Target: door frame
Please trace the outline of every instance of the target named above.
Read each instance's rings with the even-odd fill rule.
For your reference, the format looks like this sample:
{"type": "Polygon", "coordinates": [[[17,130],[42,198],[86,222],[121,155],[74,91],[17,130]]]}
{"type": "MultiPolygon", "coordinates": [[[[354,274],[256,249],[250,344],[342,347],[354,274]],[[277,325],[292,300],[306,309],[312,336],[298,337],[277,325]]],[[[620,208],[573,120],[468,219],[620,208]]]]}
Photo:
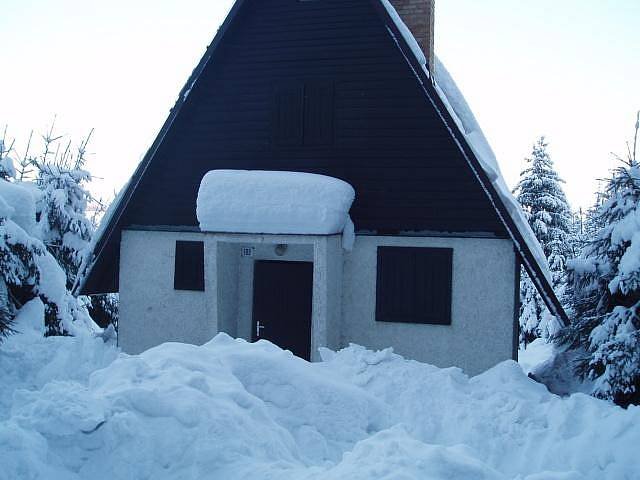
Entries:
{"type": "Polygon", "coordinates": [[[231,336],[251,341],[253,334],[253,267],[256,260],[304,261],[313,263],[313,278],[311,344],[311,361],[320,361],[319,348],[339,349],[342,319],[342,278],[344,255],[340,234],[326,235],[215,233],[205,235],[205,266],[206,290],[212,293],[207,296],[207,309],[211,315],[211,335],[220,332],[228,332],[231,336]],[[283,254],[276,253],[276,247],[283,244],[289,246],[283,254]],[[244,254],[245,249],[249,250],[249,255],[244,254]]]}
{"type": "MultiPolygon", "coordinates": [[[[253,264],[252,293],[251,298],[252,309],[251,316],[251,341],[255,342],[260,339],[258,331],[258,319],[256,315],[256,282],[257,278],[255,273],[257,263],[281,264],[305,264],[310,266],[311,279],[311,283],[309,291],[309,304],[310,308],[308,320],[308,349],[309,353],[308,358],[303,358],[309,361],[313,358],[314,338],[314,301],[315,279],[315,266],[313,261],[305,260],[283,260],[261,259],[254,259],[253,264]]],[[[287,348],[283,346],[277,345],[281,348],[287,348]]]]}

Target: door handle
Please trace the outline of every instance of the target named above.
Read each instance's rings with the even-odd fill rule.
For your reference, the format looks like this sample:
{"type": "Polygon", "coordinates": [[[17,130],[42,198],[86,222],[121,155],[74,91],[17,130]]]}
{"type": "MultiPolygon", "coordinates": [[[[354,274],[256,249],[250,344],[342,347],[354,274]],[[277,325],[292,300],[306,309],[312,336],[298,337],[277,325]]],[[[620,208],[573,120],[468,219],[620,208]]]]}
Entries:
{"type": "Polygon", "coordinates": [[[259,338],[261,335],[261,330],[265,328],[264,325],[261,325],[260,321],[257,321],[256,324],[256,338],[259,338]]]}

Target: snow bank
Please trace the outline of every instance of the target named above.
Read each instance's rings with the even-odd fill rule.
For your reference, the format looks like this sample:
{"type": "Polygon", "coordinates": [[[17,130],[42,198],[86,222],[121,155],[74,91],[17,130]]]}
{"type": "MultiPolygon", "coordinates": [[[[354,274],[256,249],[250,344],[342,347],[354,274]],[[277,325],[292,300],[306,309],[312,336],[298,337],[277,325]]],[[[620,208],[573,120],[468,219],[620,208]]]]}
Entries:
{"type": "Polygon", "coordinates": [[[219,232],[289,234],[333,234],[340,233],[349,228],[349,210],[355,197],[355,190],[347,183],[338,179],[322,175],[296,172],[226,170],[214,170],[207,173],[202,180],[197,199],[197,216],[201,230],[219,232]]]}
{"type": "Polygon", "coordinates": [[[10,337],[0,348],[0,478],[83,479],[293,479],[556,479],[631,479],[640,476],[636,447],[640,441],[640,408],[623,409],[581,394],[562,399],[548,393],[544,387],[528,379],[516,363],[508,361],[471,380],[458,369],[442,369],[401,358],[389,350],[373,352],[354,345],[338,353],[322,350],[324,363],[310,364],[264,341],[252,344],[220,334],[203,347],[167,343],[137,356],[119,355],[114,348],[91,338],[41,338],[38,329],[41,305],[32,304],[20,315],[17,327],[26,333],[10,337]]]}

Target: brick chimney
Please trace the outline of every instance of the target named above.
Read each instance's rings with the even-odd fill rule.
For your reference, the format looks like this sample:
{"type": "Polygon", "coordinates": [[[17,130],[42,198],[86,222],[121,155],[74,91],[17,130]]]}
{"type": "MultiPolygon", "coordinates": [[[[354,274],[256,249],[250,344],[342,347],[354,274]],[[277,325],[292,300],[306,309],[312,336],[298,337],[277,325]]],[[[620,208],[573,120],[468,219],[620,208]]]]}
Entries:
{"type": "Polygon", "coordinates": [[[404,22],[413,34],[424,53],[428,64],[428,68],[432,71],[434,64],[434,26],[435,0],[389,0],[392,4],[404,22]]]}

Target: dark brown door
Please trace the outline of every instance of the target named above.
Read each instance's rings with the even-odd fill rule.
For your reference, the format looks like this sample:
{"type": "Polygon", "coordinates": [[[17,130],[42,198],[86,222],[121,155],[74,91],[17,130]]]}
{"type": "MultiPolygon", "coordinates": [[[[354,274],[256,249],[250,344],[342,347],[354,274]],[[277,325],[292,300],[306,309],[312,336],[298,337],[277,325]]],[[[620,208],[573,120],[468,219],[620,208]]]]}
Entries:
{"type": "Polygon", "coordinates": [[[253,326],[253,341],[260,339],[268,340],[282,348],[292,351],[296,356],[309,360],[311,351],[311,326],[313,271],[313,264],[309,262],[256,261],[254,265],[253,326]]]}

